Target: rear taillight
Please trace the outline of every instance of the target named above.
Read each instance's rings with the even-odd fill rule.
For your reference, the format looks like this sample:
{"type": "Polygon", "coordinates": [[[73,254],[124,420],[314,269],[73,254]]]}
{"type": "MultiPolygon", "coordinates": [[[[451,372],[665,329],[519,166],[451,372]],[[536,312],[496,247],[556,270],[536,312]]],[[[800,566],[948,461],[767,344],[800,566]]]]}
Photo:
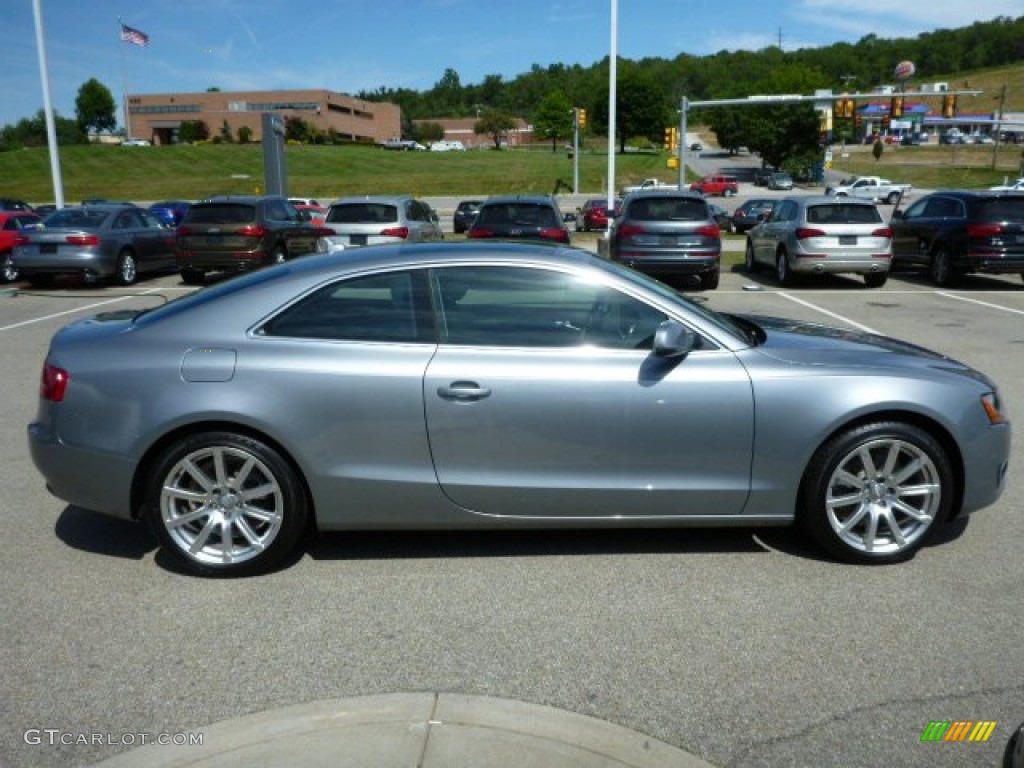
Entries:
{"type": "Polygon", "coordinates": [[[696,230],[696,234],[703,236],[717,238],[721,236],[721,229],[715,224],[713,225],[705,225],[701,226],[696,230]]]}
{"type": "Polygon", "coordinates": [[[891,228],[885,227],[872,231],[871,235],[875,237],[891,239],[893,236],[893,232],[891,228]]]}
{"type": "Polygon", "coordinates": [[[85,246],[98,246],[100,242],[98,235],[68,235],[65,239],[67,243],[74,245],[85,246]]]}
{"type": "Polygon", "coordinates": [[[634,224],[622,224],[617,231],[619,237],[631,237],[645,233],[646,231],[644,227],[634,224]]]}
{"type": "Polygon", "coordinates": [[[992,238],[1002,233],[1004,229],[1002,225],[994,222],[990,223],[970,223],[967,227],[967,235],[969,239],[985,239],[992,238]]]}
{"type": "Polygon", "coordinates": [[[23,246],[28,245],[29,241],[29,237],[26,235],[16,235],[14,241],[14,246],[23,246]]]}
{"type": "Polygon", "coordinates": [[[63,369],[46,362],[42,371],[40,390],[40,397],[51,402],[63,402],[67,386],[71,377],[69,373],[63,369]]]}
{"type": "Polygon", "coordinates": [[[816,237],[822,237],[828,235],[825,231],[818,229],[802,227],[796,229],[795,233],[796,239],[804,239],[816,237]]]}
{"type": "Polygon", "coordinates": [[[482,228],[472,228],[467,233],[467,238],[471,239],[486,238],[491,238],[497,236],[495,231],[482,228]]]}
{"type": "Polygon", "coordinates": [[[541,230],[539,234],[542,239],[568,243],[569,241],[569,235],[567,230],[560,228],[550,228],[541,230]]]}
{"type": "Polygon", "coordinates": [[[238,235],[260,238],[264,237],[267,233],[267,229],[257,225],[247,225],[240,228],[237,232],[238,235]]]}
{"type": "Polygon", "coordinates": [[[409,234],[409,227],[393,227],[383,229],[380,234],[384,236],[396,237],[406,239],[409,234]]]}
{"type": "Polygon", "coordinates": [[[188,236],[194,234],[194,230],[190,227],[184,226],[180,226],[176,228],[176,236],[179,237],[188,236]]]}

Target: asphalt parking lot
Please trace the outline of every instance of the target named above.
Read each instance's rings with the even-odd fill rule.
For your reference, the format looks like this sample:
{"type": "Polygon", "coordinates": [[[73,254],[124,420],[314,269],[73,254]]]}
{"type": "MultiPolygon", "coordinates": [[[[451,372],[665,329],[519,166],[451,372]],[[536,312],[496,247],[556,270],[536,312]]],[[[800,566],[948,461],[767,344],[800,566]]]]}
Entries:
{"type": "MultiPolygon", "coordinates": [[[[43,295],[0,290],[2,420],[0,424],[5,533],[0,548],[4,577],[0,766],[89,765],[139,745],[137,735],[199,733],[212,723],[281,706],[361,695],[437,691],[539,703],[609,721],[689,751],[716,766],[929,766],[998,765],[1006,741],[1024,718],[1024,572],[1021,567],[1022,439],[1015,440],[1008,489],[996,505],[953,527],[909,563],[887,567],[856,567],[827,561],[790,530],[330,535],[310,542],[301,558],[277,573],[245,580],[201,580],[168,570],[145,529],[67,506],[47,493],[27,454],[25,428],[35,412],[39,372],[50,335],[64,323],[91,312],[151,304],[187,291],[175,274],[142,281],[128,297],[123,289],[62,286],[43,295]],[[935,720],[996,721],[985,743],[926,743],[921,734],[935,720]],[[76,738],[38,743],[25,733],[48,728],[76,738]]],[[[957,289],[938,289],[914,275],[895,275],[882,289],[866,289],[861,279],[836,277],[779,290],[770,274],[724,273],[719,290],[699,295],[715,309],[790,316],[898,336],[966,361],[995,378],[1019,433],[1024,411],[1024,284],[1018,276],[970,278],[957,289]]]]}

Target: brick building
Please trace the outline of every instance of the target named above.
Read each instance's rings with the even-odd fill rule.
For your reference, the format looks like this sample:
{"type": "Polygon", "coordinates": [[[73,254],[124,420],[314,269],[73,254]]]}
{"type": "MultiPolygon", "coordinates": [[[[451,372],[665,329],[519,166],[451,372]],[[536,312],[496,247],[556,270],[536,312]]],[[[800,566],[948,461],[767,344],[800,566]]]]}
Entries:
{"type": "Polygon", "coordinates": [[[379,143],[401,134],[401,110],[396,104],[364,101],[345,94],[321,89],[306,90],[140,94],[128,94],[128,136],[150,140],[155,144],[176,143],[178,130],[182,122],[199,120],[205,123],[211,137],[219,135],[225,120],[235,138],[243,126],[251,129],[253,142],[262,139],[262,114],[272,112],[285,118],[297,116],[325,132],[332,130],[347,140],[379,143]]]}
{"type": "MultiPolygon", "coordinates": [[[[440,125],[444,130],[444,141],[460,141],[467,148],[483,147],[488,148],[493,147],[493,141],[490,135],[474,134],[474,127],[477,122],[477,118],[440,118],[419,120],[413,121],[417,124],[432,123],[440,125]]],[[[520,118],[515,118],[516,126],[505,134],[505,141],[509,147],[513,147],[528,144],[533,141],[533,126],[520,118]]]]}

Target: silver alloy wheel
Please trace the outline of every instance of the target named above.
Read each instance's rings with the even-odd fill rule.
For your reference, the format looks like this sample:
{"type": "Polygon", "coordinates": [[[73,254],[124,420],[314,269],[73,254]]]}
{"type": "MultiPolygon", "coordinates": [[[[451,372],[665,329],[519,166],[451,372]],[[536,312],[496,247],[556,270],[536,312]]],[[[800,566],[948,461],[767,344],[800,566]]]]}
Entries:
{"type": "Polygon", "coordinates": [[[131,253],[125,252],[120,255],[118,262],[118,280],[124,285],[129,285],[135,282],[137,275],[137,268],[135,260],[131,253]]]}
{"type": "Polygon", "coordinates": [[[927,533],[940,511],[942,500],[942,485],[940,472],[928,453],[912,443],[895,438],[883,438],[864,443],[852,450],[839,462],[828,481],[825,503],[828,522],[835,534],[843,544],[856,551],[874,555],[898,553],[912,546],[927,533]]]}
{"type": "Polygon", "coordinates": [[[285,503],[280,483],[269,467],[254,454],[236,447],[213,445],[190,452],[174,465],[163,480],[159,497],[162,522],[170,538],[186,557],[205,564],[230,565],[244,562],[260,555],[274,542],[282,527],[285,503]]]}
{"type": "Polygon", "coordinates": [[[0,269],[0,278],[5,282],[13,282],[18,279],[18,270],[14,265],[12,256],[8,253],[4,258],[2,269],[0,269]]]}

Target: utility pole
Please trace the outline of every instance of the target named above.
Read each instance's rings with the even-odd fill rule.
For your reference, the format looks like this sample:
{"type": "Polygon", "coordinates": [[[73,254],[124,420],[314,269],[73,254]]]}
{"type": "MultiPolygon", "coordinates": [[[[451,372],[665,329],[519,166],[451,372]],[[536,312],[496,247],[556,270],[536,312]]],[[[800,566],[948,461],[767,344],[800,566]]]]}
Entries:
{"type": "Polygon", "coordinates": [[[991,166],[993,170],[997,168],[1001,133],[1002,133],[1000,121],[1003,119],[1007,85],[1004,83],[1001,90],[998,111],[994,127],[995,133],[993,149],[992,164],[991,166]]]}

